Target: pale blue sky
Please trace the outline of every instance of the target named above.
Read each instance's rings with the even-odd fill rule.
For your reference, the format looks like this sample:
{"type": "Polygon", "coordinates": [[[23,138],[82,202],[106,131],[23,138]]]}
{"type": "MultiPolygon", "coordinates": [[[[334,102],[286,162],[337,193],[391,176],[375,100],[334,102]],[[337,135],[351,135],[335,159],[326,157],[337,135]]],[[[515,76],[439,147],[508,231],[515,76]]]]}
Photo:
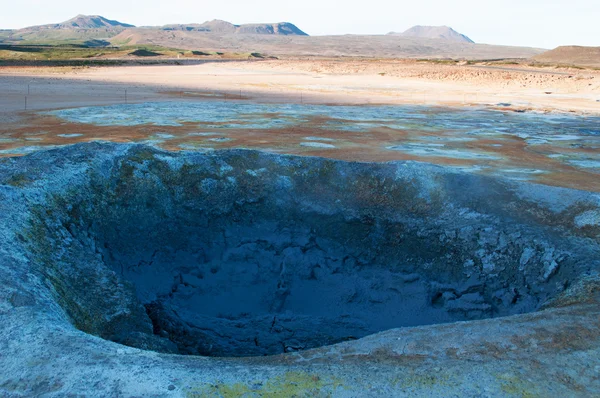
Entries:
{"type": "Polygon", "coordinates": [[[481,43],[516,45],[552,48],[561,45],[579,45],[600,46],[600,0],[470,0],[417,0],[411,1],[391,0],[298,0],[291,2],[284,0],[217,0],[209,1],[187,0],[147,0],[143,1],[109,0],[86,1],[82,0],[0,0],[0,28],[18,28],[33,25],[64,21],[78,14],[96,14],[136,25],[161,25],[169,23],[199,23],[212,19],[223,19],[234,23],[269,22],[291,22],[312,35],[339,34],[382,34],[392,31],[402,31],[414,25],[448,25],[481,43]]]}

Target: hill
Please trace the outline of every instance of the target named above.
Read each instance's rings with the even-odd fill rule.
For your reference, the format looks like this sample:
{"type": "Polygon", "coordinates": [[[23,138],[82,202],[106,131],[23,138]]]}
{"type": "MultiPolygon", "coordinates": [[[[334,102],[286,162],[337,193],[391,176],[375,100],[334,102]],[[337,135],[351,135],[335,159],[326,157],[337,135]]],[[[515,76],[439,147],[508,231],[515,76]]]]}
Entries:
{"type": "Polygon", "coordinates": [[[447,26],[423,26],[417,25],[401,33],[391,32],[387,35],[410,37],[413,37],[435,39],[440,39],[453,42],[474,43],[470,38],[462,34],[447,26]]]}
{"type": "Polygon", "coordinates": [[[132,25],[112,20],[96,15],[78,15],[66,21],[59,23],[33,26],[11,31],[4,41],[9,42],[49,44],[66,44],[92,42],[99,40],[105,40],[116,35],[126,29],[135,27],[132,25]]]}
{"type": "Polygon", "coordinates": [[[112,30],[121,30],[134,27],[134,25],[128,24],[113,20],[110,20],[98,15],[80,15],[63,22],[52,24],[33,26],[17,30],[17,33],[41,31],[43,30],[64,29],[70,30],[89,29],[112,30]]]}
{"type": "Polygon", "coordinates": [[[242,35],[271,35],[294,36],[306,36],[308,35],[293,24],[287,22],[277,23],[236,25],[226,21],[218,20],[207,21],[201,24],[176,24],[161,26],[149,26],[141,28],[137,28],[133,25],[109,19],[96,15],[79,15],[71,19],[60,23],[35,26],[9,31],[0,31],[0,42],[16,44],[77,44],[102,43],[109,44],[107,40],[117,35],[127,29],[133,29],[140,32],[141,36],[151,36],[153,32],[172,31],[211,33],[217,35],[237,34],[242,35]]]}
{"type": "Polygon", "coordinates": [[[304,36],[309,36],[293,24],[285,22],[284,23],[268,24],[252,24],[240,25],[236,33],[245,34],[270,34],[287,36],[291,35],[304,36]]]}
{"type": "MultiPolygon", "coordinates": [[[[253,24],[235,25],[229,22],[220,20],[214,20],[199,24],[186,24],[166,25],[157,29],[170,31],[174,30],[179,31],[190,31],[210,33],[229,34],[259,34],[282,35],[293,35],[306,36],[308,35],[293,24],[287,22],[268,24],[253,24]]],[[[153,29],[153,27],[147,27],[147,29],[153,29]]]]}
{"type": "Polygon", "coordinates": [[[13,33],[13,31],[12,30],[4,29],[0,29],[0,43],[1,43],[9,38],[13,33]]]}
{"type": "Polygon", "coordinates": [[[390,58],[421,58],[486,59],[517,58],[529,58],[545,51],[541,49],[519,47],[499,46],[414,37],[404,37],[381,35],[368,36],[358,35],[313,36],[262,34],[241,34],[237,33],[207,34],[202,31],[185,29],[168,31],[154,29],[139,28],[126,30],[109,40],[112,45],[159,45],[165,47],[191,50],[260,53],[277,56],[307,56],[336,57],[340,56],[390,58]]]}
{"type": "Polygon", "coordinates": [[[540,62],[560,64],[564,64],[596,67],[600,67],[600,47],[567,46],[562,46],[535,56],[533,59],[540,62]]]}
{"type": "Polygon", "coordinates": [[[84,45],[88,47],[117,46],[155,46],[199,52],[258,53],[277,56],[358,57],[393,58],[415,58],[438,59],[442,58],[467,59],[529,58],[539,54],[544,50],[530,48],[475,44],[467,37],[447,27],[415,27],[399,35],[358,35],[310,36],[291,23],[253,24],[236,25],[226,21],[214,20],[198,24],[177,24],[154,27],[139,27],[98,16],[79,15],[63,23],[36,26],[9,32],[0,31],[0,42],[4,45],[84,45]]]}
{"type": "Polygon", "coordinates": [[[121,28],[130,28],[135,26],[133,25],[124,23],[113,20],[110,20],[98,15],[80,15],[61,23],[54,25],[45,25],[54,28],[71,29],[69,28],[78,29],[100,29],[104,28],[108,29],[121,28]]]}

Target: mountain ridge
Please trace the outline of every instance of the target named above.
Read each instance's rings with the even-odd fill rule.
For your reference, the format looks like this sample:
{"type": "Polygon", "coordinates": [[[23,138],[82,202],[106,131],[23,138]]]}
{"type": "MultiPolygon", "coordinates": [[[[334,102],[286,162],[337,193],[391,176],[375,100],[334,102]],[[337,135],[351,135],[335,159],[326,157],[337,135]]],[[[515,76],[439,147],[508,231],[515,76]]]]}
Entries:
{"type": "Polygon", "coordinates": [[[30,31],[50,29],[104,29],[109,30],[113,29],[117,30],[119,29],[134,28],[134,25],[108,19],[99,15],[86,15],[80,14],[66,21],[52,24],[36,25],[15,30],[18,32],[23,31],[30,31]]]}
{"type": "Polygon", "coordinates": [[[294,25],[286,22],[270,24],[248,24],[236,25],[228,21],[215,20],[198,23],[129,27],[124,23],[94,16],[79,15],[65,22],[15,31],[0,31],[0,45],[69,45],[95,47],[157,46],[167,48],[200,52],[260,53],[276,56],[360,57],[436,59],[480,59],[529,58],[546,50],[524,47],[498,46],[473,43],[469,41],[436,40],[422,37],[398,37],[387,35],[349,35],[309,36],[294,25]]]}
{"type": "MultiPolygon", "coordinates": [[[[237,24],[222,20],[215,19],[204,23],[176,24],[171,24],[160,26],[149,26],[139,27],[145,29],[194,31],[208,33],[235,34],[255,34],[288,35],[309,36],[295,25],[289,22],[267,23],[237,24]]],[[[17,34],[28,34],[34,32],[60,30],[84,31],[97,30],[119,33],[127,29],[135,29],[139,28],[134,25],[108,19],[99,15],[86,15],[80,14],[66,21],[58,23],[32,26],[11,31],[17,34]]]]}
{"type": "Polygon", "coordinates": [[[388,33],[387,35],[409,37],[415,37],[433,39],[437,39],[455,42],[472,43],[476,43],[467,36],[456,31],[452,28],[448,26],[430,26],[416,25],[401,33],[393,32],[388,33]]]}
{"type": "Polygon", "coordinates": [[[217,20],[207,21],[201,24],[174,24],[170,25],[137,27],[135,25],[112,20],[99,15],[86,15],[80,14],[66,21],[52,24],[38,25],[12,30],[0,30],[0,43],[7,44],[82,44],[96,42],[109,44],[109,40],[123,32],[129,30],[150,32],[168,31],[199,32],[226,35],[224,34],[286,36],[309,36],[293,24],[288,22],[248,24],[236,25],[227,21],[217,20]]]}
{"type": "Polygon", "coordinates": [[[145,27],[148,28],[158,28],[164,30],[170,30],[193,31],[209,33],[240,34],[263,34],[288,35],[309,36],[305,32],[301,30],[295,25],[289,22],[267,23],[239,24],[234,24],[227,21],[214,19],[216,20],[207,21],[201,24],[194,23],[188,24],[171,24],[158,27],[145,27]]]}

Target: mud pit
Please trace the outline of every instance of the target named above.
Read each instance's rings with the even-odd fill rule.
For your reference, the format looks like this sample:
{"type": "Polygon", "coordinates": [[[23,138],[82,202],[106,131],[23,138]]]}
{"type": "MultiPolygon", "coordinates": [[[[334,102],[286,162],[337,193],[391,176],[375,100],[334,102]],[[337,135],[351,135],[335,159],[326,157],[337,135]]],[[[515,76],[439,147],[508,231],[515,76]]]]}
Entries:
{"type": "Polygon", "coordinates": [[[47,161],[49,170],[60,166],[64,180],[47,176],[43,195],[34,195],[29,226],[21,237],[32,267],[44,278],[57,302],[78,329],[126,345],[163,352],[211,356],[261,356],[308,349],[356,339],[392,328],[491,318],[536,311],[576,283],[581,276],[598,269],[598,198],[588,193],[452,172],[440,167],[412,162],[373,164],[276,155],[244,150],[216,152],[212,154],[185,153],[173,154],[138,145],[90,144],[50,151],[58,157],[53,163],[42,153],[15,160],[31,174],[20,174],[4,184],[28,188],[47,161]]]}

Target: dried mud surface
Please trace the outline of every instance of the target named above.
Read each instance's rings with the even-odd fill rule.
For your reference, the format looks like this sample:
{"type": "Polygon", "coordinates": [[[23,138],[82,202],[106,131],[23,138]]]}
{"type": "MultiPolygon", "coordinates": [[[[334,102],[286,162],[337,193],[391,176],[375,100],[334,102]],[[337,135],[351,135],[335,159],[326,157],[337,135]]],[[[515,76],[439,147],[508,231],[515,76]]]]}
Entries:
{"type": "Polygon", "coordinates": [[[175,102],[123,105],[112,108],[94,108],[108,120],[111,113],[143,117],[144,109],[154,106],[182,109],[215,109],[223,113],[222,121],[194,121],[143,123],[113,122],[103,125],[100,119],[91,118],[89,122],[77,122],[59,117],[62,113],[28,113],[0,125],[0,157],[18,156],[35,151],[77,143],[98,141],[147,143],[172,151],[207,151],[235,148],[259,149],[270,152],[324,157],[345,160],[384,162],[398,160],[412,160],[450,166],[472,172],[596,192],[600,192],[599,172],[600,129],[595,117],[569,117],[561,122],[561,118],[519,115],[501,106],[479,111],[467,108],[422,108],[409,114],[422,117],[418,121],[397,120],[391,123],[389,119],[361,121],[361,107],[352,108],[322,107],[312,108],[299,105],[280,106],[276,105],[252,106],[244,101],[215,99],[205,105],[197,99],[177,98],[175,102]],[[494,118],[515,123],[497,130],[477,121],[472,128],[451,126],[445,129],[435,115],[460,115],[463,111],[466,118],[494,118]],[[334,114],[338,108],[352,116],[353,120],[344,120],[334,114]],[[537,119],[547,127],[533,129],[537,119]],[[246,107],[254,113],[246,114],[237,107],[246,107]],[[285,115],[290,109],[301,114],[285,115]],[[274,117],[278,122],[269,123],[274,117]]]}

